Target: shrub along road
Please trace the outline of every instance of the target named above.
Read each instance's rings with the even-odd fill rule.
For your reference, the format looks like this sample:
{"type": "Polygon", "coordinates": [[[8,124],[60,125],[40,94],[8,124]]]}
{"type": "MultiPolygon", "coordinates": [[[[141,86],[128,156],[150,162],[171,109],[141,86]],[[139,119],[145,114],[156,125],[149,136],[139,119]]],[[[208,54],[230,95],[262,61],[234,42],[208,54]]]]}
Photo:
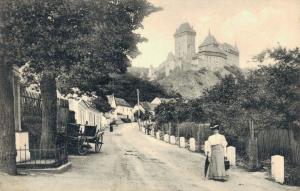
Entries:
{"type": "Polygon", "coordinates": [[[204,180],[203,175],[204,157],[200,154],[189,152],[188,150],[179,148],[176,146],[165,143],[139,132],[136,124],[125,124],[117,127],[113,133],[105,132],[104,144],[101,153],[94,154],[90,154],[86,156],[71,156],[70,159],[73,164],[73,168],[62,174],[34,174],[23,176],[13,176],[0,175],[0,191],[61,191],[65,190],[76,191],[89,191],[93,190],[98,191],[127,191],[131,190],[136,191],[140,190],[147,191],[157,190],[166,191],[191,191],[195,190],[208,191],[218,190],[227,191],[239,191],[246,190],[265,191],[296,190],[300,189],[296,187],[283,186],[265,179],[266,175],[263,173],[251,173],[238,169],[230,169],[229,172],[230,179],[226,182],[217,182],[210,180],[204,180]]]}

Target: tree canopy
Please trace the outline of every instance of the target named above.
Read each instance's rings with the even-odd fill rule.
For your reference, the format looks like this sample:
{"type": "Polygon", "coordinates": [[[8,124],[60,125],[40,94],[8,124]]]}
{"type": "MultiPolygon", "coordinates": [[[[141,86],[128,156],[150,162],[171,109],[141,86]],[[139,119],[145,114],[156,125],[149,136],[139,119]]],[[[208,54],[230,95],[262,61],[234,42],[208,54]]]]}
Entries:
{"type": "Polygon", "coordinates": [[[141,27],[143,19],[151,13],[157,10],[153,5],[144,0],[87,0],[83,1],[79,0],[13,0],[8,3],[5,13],[8,19],[4,23],[3,32],[7,39],[4,44],[7,49],[7,62],[21,66],[26,65],[23,72],[30,84],[34,81],[40,85],[42,100],[43,119],[42,120],[43,125],[42,132],[41,147],[53,147],[55,141],[56,123],[57,80],[59,83],[59,89],[63,89],[69,92],[74,88],[79,88],[81,91],[90,93],[95,92],[97,93],[98,87],[108,83],[112,73],[124,73],[129,65],[131,59],[138,55],[137,43],[146,40],[134,31],[141,27]]]}

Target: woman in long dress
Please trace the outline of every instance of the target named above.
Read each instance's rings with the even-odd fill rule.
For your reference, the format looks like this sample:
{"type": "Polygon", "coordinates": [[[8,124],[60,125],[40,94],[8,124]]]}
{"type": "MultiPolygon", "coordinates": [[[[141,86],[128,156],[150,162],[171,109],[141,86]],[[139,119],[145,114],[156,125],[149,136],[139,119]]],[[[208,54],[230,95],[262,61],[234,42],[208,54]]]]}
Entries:
{"type": "Polygon", "coordinates": [[[208,174],[208,178],[211,179],[215,180],[224,181],[228,178],[225,171],[224,160],[226,156],[226,150],[227,142],[224,136],[220,134],[219,133],[219,127],[220,126],[216,125],[210,128],[213,132],[213,135],[209,136],[208,141],[207,150],[208,150],[207,154],[210,162],[208,174]]]}

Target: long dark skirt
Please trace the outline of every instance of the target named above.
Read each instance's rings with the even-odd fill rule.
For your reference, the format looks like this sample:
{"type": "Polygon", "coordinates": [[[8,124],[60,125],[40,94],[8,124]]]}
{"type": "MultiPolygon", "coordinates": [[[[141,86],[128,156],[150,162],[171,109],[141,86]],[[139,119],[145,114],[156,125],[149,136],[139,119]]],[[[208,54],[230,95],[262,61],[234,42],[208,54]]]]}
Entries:
{"type": "Polygon", "coordinates": [[[213,145],[211,148],[211,161],[209,167],[209,173],[208,175],[209,179],[220,180],[227,180],[228,177],[227,176],[225,171],[224,160],[224,149],[222,145],[213,145]]]}

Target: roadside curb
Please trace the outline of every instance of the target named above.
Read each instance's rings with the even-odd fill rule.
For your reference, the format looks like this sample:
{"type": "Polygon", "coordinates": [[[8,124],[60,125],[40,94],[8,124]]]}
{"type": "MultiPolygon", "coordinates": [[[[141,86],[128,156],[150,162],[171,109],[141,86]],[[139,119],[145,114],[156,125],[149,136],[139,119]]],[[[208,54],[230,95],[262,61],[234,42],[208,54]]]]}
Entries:
{"type": "Polygon", "coordinates": [[[19,168],[18,171],[19,174],[23,174],[38,173],[47,173],[60,174],[65,172],[71,168],[72,166],[72,162],[69,162],[59,167],[55,168],[36,169],[23,169],[19,168]]]}

